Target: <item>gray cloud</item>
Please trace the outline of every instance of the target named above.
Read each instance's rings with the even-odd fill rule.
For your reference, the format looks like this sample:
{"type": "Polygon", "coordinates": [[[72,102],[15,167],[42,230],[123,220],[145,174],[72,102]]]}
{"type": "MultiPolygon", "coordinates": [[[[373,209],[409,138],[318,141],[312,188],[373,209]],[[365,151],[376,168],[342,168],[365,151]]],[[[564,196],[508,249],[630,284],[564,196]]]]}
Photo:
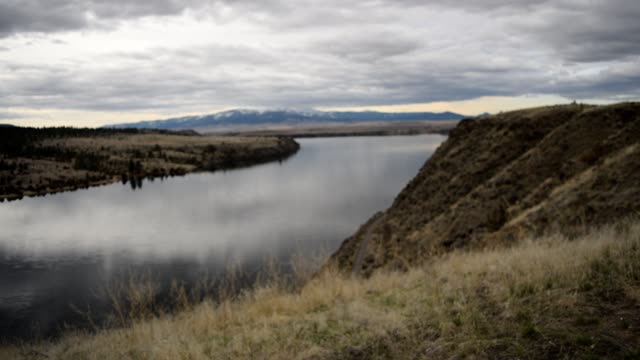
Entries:
{"type": "MultiPolygon", "coordinates": [[[[73,61],[27,63],[0,59],[0,107],[60,108],[111,111],[197,111],[217,106],[311,107],[328,106],[364,106],[461,100],[494,95],[553,94],[573,98],[640,98],[640,8],[635,0],[513,0],[447,1],[389,0],[340,2],[336,0],[291,2],[282,0],[188,1],[61,0],[35,1],[0,0],[0,32],[7,39],[16,34],[57,32],[99,27],[107,31],[119,21],[148,17],[185,16],[195,22],[240,23],[257,34],[255,41],[238,41],[232,45],[214,42],[190,47],[169,47],[123,51],[73,61]]],[[[73,46],[68,40],[49,39],[50,44],[73,46]]]]}
{"type": "Polygon", "coordinates": [[[364,34],[360,33],[347,35],[345,37],[326,39],[312,45],[312,51],[316,50],[325,53],[334,55],[340,58],[362,62],[379,61],[389,57],[406,54],[418,49],[421,46],[419,41],[391,32],[377,32],[370,34],[364,34]]]}
{"type": "Polygon", "coordinates": [[[620,59],[630,56],[640,55],[640,6],[636,0],[580,1],[572,1],[566,0],[560,2],[559,6],[542,9],[538,17],[529,18],[516,27],[529,34],[542,45],[549,45],[565,60],[576,62],[594,62],[620,59]]]}
{"type": "Polygon", "coordinates": [[[0,109],[0,120],[6,120],[11,119],[11,120],[23,118],[25,116],[23,115],[18,113],[7,111],[1,111],[0,109]]]}
{"type": "Polygon", "coordinates": [[[166,49],[157,49],[156,53],[138,54],[119,54],[118,58],[129,59],[118,68],[98,71],[84,68],[50,67],[31,67],[15,64],[11,66],[15,81],[7,84],[11,91],[0,95],[0,106],[29,106],[39,108],[61,107],[65,108],[109,111],[164,110],[177,109],[193,111],[206,106],[274,106],[297,107],[383,105],[393,103],[406,103],[459,100],[491,95],[510,95],[526,93],[553,93],[578,98],[600,96],[604,94],[636,93],[640,92],[640,68],[629,65],[624,71],[609,72],[583,78],[561,77],[546,75],[533,66],[487,63],[485,57],[468,55],[466,58],[444,62],[439,58],[388,57],[364,64],[361,59],[346,59],[332,53],[323,54],[291,53],[285,58],[249,48],[206,47],[171,53],[166,49]]]}
{"type": "Polygon", "coordinates": [[[81,29],[97,25],[100,20],[119,20],[150,16],[164,16],[178,14],[189,8],[197,8],[203,5],[206,1],[202,0],[181,1],[171,0],[147,0],[135,1],[115,0],[111,1],[89,0],[2,0],[0,4],[0,35],[8,35],[23,32],[52,32],[81,29]]]}

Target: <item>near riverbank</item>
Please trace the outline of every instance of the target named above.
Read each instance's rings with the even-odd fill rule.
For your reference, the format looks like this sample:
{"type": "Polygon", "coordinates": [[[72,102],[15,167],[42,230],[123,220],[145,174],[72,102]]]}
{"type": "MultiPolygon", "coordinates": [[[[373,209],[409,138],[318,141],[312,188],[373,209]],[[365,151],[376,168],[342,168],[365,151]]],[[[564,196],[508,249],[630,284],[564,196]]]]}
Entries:
{"type": "Polygon", "coordinates": [[[292,292],[281,286],[277,279],[252,290],[218,303],[210,301],[186,306],[180,313],[145,317],[145,307],[132,307],[132,311],[142,315],[125,328],[98,330],[95,334],[83,333],[68,334],[58,341],[0,348],[0,357],[10,359],[345,359],[556,358],[589,359],[599,358],[634,359],[640,357],[640,313],[637,305],[640,300],[640,224],[636,219],[589,231],[571,240],[557,234],[525,240],[514,247],[472,252],[455,252],[404,272],[378,271],[368,279],[356,278],[342,272],[325,271],[298,291],[292,292]]]}

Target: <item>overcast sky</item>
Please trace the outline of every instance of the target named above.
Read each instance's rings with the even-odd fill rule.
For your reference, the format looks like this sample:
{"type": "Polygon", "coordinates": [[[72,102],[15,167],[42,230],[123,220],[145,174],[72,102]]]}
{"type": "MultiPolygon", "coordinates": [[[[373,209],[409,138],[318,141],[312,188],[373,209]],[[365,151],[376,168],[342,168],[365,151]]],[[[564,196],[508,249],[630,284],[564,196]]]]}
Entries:
{"type": "Polygon", "coordinates": [[[525,106],[580,100],[607,102],[640,99],[640,2],[636,0],[456,0],[320,0],[182,0],[0,0],[0,122],[28,125],[55,125],[94,126],[108,123],[154,119],[187,114],[208,113],[233,108],[357,109],[458,111],[469,114],[500,111],[525,106]]]}

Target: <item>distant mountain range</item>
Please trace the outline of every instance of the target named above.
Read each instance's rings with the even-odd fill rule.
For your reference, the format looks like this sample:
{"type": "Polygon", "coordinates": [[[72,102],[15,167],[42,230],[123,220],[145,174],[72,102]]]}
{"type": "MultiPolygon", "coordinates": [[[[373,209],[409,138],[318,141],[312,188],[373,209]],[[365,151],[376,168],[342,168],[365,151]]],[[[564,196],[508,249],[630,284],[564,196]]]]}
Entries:
{"type": "Polygon", "coordinates": [[[430,112],[390,113],[369,111],[359,112],[336,112],[276,110],[259,111],[255,110],[230,110],[214,114],[195,116],[190,116],[161,120],[147,121],[109,125],[105,127],[126,128],[186,129],[259,125],[288,124],[293,125],[309,123],[350,123],[384,121],[427,121],[460,120],[466,116],[451,112],[434,113],[430,112]]]}

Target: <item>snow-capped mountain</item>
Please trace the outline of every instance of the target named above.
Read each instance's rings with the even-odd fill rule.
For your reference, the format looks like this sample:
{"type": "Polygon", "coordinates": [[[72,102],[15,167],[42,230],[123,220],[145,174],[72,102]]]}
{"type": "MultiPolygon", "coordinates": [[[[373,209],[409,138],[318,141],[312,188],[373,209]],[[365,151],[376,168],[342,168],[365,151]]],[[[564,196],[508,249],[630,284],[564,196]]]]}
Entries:
{"type": "Polygon", "coordinates": [[[267,111],[236,109],[207,115],[191,116],[150,121],[110,125],[107,127],[126,128],[187,129],[210,127],[224,127],[242,125],[280,124],[298,124],[322,122],[343,123],[369,122],[376,121],[417,121],[427,120],[431,121],[446,120],[458,120],[466,117],[460,114],[449,112],[438,113],[426,112],[400,113],[389,113],[369,111],[359,112],[334,112],[279,110],[265,110],[267,111]]]}

